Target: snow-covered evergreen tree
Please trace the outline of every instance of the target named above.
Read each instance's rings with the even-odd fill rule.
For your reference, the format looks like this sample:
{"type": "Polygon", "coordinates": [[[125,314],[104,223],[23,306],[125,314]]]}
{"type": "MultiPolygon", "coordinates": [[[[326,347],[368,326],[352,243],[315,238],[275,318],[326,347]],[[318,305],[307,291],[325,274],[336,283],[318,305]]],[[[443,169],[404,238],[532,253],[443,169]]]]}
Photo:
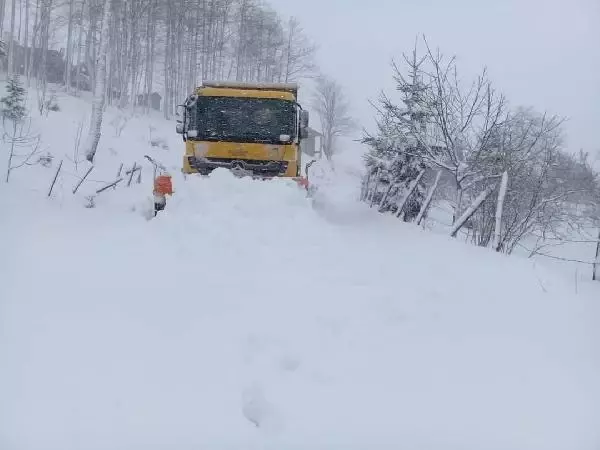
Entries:
{"type": "MultiPolygon", "coordinates": [[[[377,133],[373,135],[366,135],[361,141],[371,147],[365,156],[365,163],[372,188],[378,190],[371,193],[375,203],[379,204],[379,210],[382,212],[386,211],[397,212],[397,206],[411,189],[413,183],[426,168],[422,160],[413,155],[408,149],[408,142],[405,135],[398,130],[388,117],[382,117],[377,124],[377,133]],[[383,192],[378,191],[379,187],[383,187],[383,192]]],[[[404,207],[404,220],[409,221],[416,217],[425,198],[425,186],[420,180],[414,191],[407,200],[404,207]]]]}
{"type": "Polygon", "coordinates": [[[3,120],[10,119],[14,126],[15,126],[24,119],[27,113],[25,106],[26,92],[17,73],[9,78],[6,88],[8,94],[0,99],[1,109],[3,120]]]}
{"type": "Polygon", "coordinates": [[[39,135],[35,135],[30,132],[31,121],[28,115],[25,105],[27,93],[17,73],[9,77],[6,88],[8,94],[0,99],[0,114],[2,114],[3,132],[2,140],[8,144],[9,150],[5,181],[8,182],[12,170],[28,164],[32,157],[37,154],[39,145],[39,135]],[[27,149],[25,154],[19,153],[17,149],[27,149]],[[7,126],[7,120],[10,121],[10,126],[7,126]],[[13,164],[16,159],[17,163],[13,164]]]}
{"type": "Polygon", "coordinates": [[[402,107],[397,107],[386,98],[381,98],[376,135],[367,134],[362,138],[362,143],[369,145],[370,149],[365,158],[368,179],[373,181],[369,183],[375,191],[368,195],[369,199],[379,204],[379,210],[397,212],[397,204],[404,204],[402,215],[405,221],[412,221],[418,214],[427,193],[421,174],[428,168],[420,156],[422,149],[422,143],[415,141],[413,130],[426,130],[427,111],[424,93],[426,89],[419,77],[419,67],[422,62],[416,60],[416,54],[414,52],[409,79],[405,79],[397,69],[395,79],[398,91],[402,93],[402,107]],[[383,193],[377,190],[383,185],[383,193]],[[405,195],[411,196],[403,202],[405,195]]]}

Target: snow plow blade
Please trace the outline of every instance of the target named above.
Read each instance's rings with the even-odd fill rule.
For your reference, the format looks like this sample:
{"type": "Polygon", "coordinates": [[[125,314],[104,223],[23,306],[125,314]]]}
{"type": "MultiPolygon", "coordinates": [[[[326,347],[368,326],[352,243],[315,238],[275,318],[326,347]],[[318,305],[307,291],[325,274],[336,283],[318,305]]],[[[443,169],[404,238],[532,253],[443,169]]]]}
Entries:
{"type": "MultiPolygon", "coordinates": [[[[234,169],[230,169],[232,173],[236,176],[241,177],[249,176],[253,179],[262,180],[268,180],[276,178],[281,178],[285,179],[289,177],[285,177],[269,176],[267,175],[257,174],[251,171],[247,170],[234,169]]],[[[296,177],[290,177],[290,178],[296,182],[298,186],[308,191],[309,187],[309,182],[307,177],[301,176],[296,177]]]]}
{"type": "Polygon", "coordinates": [[[309,186],[309,183],[307,178],[305,177],[293,177],[294,181],[296,181],[297,184],[307,190],[308,190],[309,186]]]}

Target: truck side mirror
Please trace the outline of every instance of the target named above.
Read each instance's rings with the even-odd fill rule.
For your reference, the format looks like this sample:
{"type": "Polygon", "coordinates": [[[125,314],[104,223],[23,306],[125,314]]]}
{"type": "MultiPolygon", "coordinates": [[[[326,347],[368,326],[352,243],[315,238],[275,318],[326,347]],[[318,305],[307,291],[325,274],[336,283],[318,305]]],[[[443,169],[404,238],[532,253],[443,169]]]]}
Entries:
{"type": "Polygon", "coordinates": [[[308,111],[304,110],[300,110],[300,118],[299,135],[300,139],[305,139],[309,137],[308,129],[309,119],[309,115],[308,111]]]}
{"type": "Polygon", "coordinates": [[[184,125],[186,118],[186,110],[184,105],[177,105],[176,110],[176,133],[179,134],[184,134],[185,130],[185,125],[184,125]]]}
{"type": "Polygon", "coordinates": [[[301,110],[300,113],[300,127],[301,129],[305,129],[308,128],[309,124],[309,112],[306,110],[301,110]]]}

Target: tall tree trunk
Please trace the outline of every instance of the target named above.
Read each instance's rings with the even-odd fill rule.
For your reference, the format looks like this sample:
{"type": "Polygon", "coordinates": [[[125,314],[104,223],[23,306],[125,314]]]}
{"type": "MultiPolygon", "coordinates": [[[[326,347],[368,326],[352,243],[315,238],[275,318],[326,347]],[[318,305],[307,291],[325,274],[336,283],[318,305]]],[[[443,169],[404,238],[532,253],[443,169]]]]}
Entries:
{"type": "Polygon", "coordinates": [[[152,2],[151,15],[149,45],[149,59],[147,71],[147,87],[148,101],[146,111],[149,112],[151,106],[150,103],[150,95],[153,91],[153,83],[154,79],[153,76],[154,74],[156,46],[156,24],[158,12],[158,3],[154,0],[152,2]]]}
{"type": "Polygon", "coordinates": [[[41,0],[37,0],[36,4],[36,8],[34,20],[34,24],[31,44],[31,48],[27,53],[27,63],[28,67],[27,74],[27,86],[31,88],[31,80],[33,76],[34,67],[35,61],[35,48],[36,48],[39,30],[40,1],[41,0]]]}
{"type": "Polygon", "coordinates": [[[88,9],[89,17],[89,28],[86,33],[85,52],[84,57],[86,66],[90,80],[92,89],[93,91],[95,84],[95,76],[96,66],[94,57],[93,53],[94,51],[95,43],[96,21],[94,17],[93,8],[93,3],[90,1],[88,9]]]}
{"type": "Polygon", "coordinates": [[[237,35],[237,39],[238,43],[236,51],[236,81],[241,81],[243,78],[243,73],[244,57],[245,45],[244,41],[246,25],[245,26],[246,18],[246,14],[247,0],[241,0],[240,11],[239,25],[237,35]]]}
{"type": "Polygon", "coordinates": [[[76,86],[76,90],[78,93],[80,89],[81,67],[83,62],[82,58],[83,36],[83,18],[86,2],[86,0],[83,0],[78,24],[79,28],[78,45],[77,55],[76,86]]]}
{"type": "Polygon", "coordinates": [[[41,55],[38,70],[37,80],[38,100],[38,107],[40,114],[43,114],[46,102],[47,82],[47,59],[49,46],[50,30],[50,24],[52,5],[52,0],[42,0],[40,15],[40,51],[41,55]]]}
{"type": "Polygon", "coordinates": [[[170,89],[170,85],[172,82],[171,64],[170,63],[172,54],[170,54],[171,46],[171,8],[167,8],[166,35],[165,41],[164,64],[164,92],[163,107],[164,117],[169,120],[170,116],[171,106],[170,89]]]}
{"type": "Polygon", "coordinates": [[[151,3],[149,8],[146,26],[146,36],[145,59],[145,70],[146,68],[144,79],[143,100],[145,101],[144,106],[144,111],[147,115],[149,113],[150,99],[150,75],[152,68],[151,60],[152,54],[151,56],[152,22],[154,5],[154,1],[150,0],[151,3]]]}
{"type": "MultiPolygon", "coordinates": [[[[21,43],[21,36],[23,17],[23,0],[19,1],[19,23],[17,37],[17,42],[21,43]]],[[[19,69],[17,66],[17,71],[18,73],[19,69]]]]}
{"type": "Polygon", "coordinates": [[[64,80],[67,93],[70,91],[71,83],[72,52],[72,37],[73,33],[74,11],[74,6],[75,0],[69,0],[68,26],[66,48],[65,75],[64,80]]]}
{"type": "Polygon", "coordinates": [[[94,100],[92,106],[92,113],[90,127],[85,147],[85,152],[86,158],[89,162],[93,163],[99,141],[101,136],[101,132],[104,108],[106,100],[105,85],[106,80],[107,58],[109,43],[110,0],[104,0],[103,16],[101,28],[99,58],[97,63],[94,90],[94,100]]]}
{"type": "MultiPolygon", "coordinates": [[[[193,27],[193,37],[191,53],[191,67],[189,85],[189,91],[193,90],[198,82],[197,78],[198,54],[198,50],[200,33],[197,27],[193,27]]],[[[196,6],[196,12],[195,19],[196,23],[200,23],[201,10],[200,1],[196,6]]]]}
{"type": "Polygon", "coordinates": [[[24,54],[24,69],[23,73],[28,75],[29,69],[29,54],[30,50],[29,39],[29,22],[30,8],[29,1],[25,0],[25,14],[26,18],[25,25],[24,54]]]}
{"type": "Polygon", "coordinates": [[[508,173],[509,172],[505,171],[502,176],[500,187],[498,195],[496,212],[495,219],[495,225],[494,234],[493,247],[498,253],[501,249],[501,241],[502,219],[503,210],[504,204],[508,183],[508,173]]]}
{"type": "Polygon", "coordinates": [[[131,83],[129,104],[133,107],[136,103],[136,83],[138,71],[137,68],[139,60],[138,55],[139,42],[138,31],[138,20],[135,13],[140,9],[139,3],[133,0],[132,0],[130,13],[131,19],[131,47],[130,49],[131,53],[130,57],[131,61],[131,70],[130,75],[131,83]]]}
{"type": "Polygon", "coordinates": [[[4,23],[6,8],[6,0],[2,0],[0,3],[0,37],[3,36],[4,27],[4,23]]]}
{"type": "Polygon", "coordinates": [[[12,0],[11,9],[11,20],[9,40],[8,53],[8,65],[7,74],[12,75],[14,71],[14,60],[15,62],[14,53],[15,26],[16,2],[16,0],[12,0]]]}

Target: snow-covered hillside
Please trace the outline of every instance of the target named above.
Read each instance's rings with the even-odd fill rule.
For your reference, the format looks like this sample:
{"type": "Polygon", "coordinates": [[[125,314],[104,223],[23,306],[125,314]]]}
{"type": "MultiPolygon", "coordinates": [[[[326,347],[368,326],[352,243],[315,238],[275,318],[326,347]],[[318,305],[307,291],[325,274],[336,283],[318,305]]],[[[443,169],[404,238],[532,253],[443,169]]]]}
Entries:
{"type": "Polygon", "coordinates": [[[35,123],[54,158],[50,168],[39,165],[15,169],[9,184],[0,185],[0,448],[8,450],[253,449],[397,448],[435,450],[595,450],[600,443],[600,288],[590,282],[574,284],[569,277],[526,259],[495,254],[378,214],[355,200],[359,185],[348,172],[327,173],[314,200],[292,182],[239,179],[220,169],[208,178],[180,176],[181,140],[171,123],[158,118],[131,118],[118,137],[109,123],[119,116],[108,110],[96,168],[75,195],[70,192],[88,168],[83,161],[77,169],[69,162],[77,125],[89,112],[84,100],[60,98],[61,111],[35,123]],[[164,212],[150,221],[151,167],[142,158],[148,152],[172,169],[175,193],[164,212]],[[135,163],[144,165],[141,182],[123,183],[94,197],[95,208],[84,208],[95,189],[115,180],[121,162],[127,170],[135,163]],[[50,199],[46,197],[60,158],[64,165],[50,199]]]}

